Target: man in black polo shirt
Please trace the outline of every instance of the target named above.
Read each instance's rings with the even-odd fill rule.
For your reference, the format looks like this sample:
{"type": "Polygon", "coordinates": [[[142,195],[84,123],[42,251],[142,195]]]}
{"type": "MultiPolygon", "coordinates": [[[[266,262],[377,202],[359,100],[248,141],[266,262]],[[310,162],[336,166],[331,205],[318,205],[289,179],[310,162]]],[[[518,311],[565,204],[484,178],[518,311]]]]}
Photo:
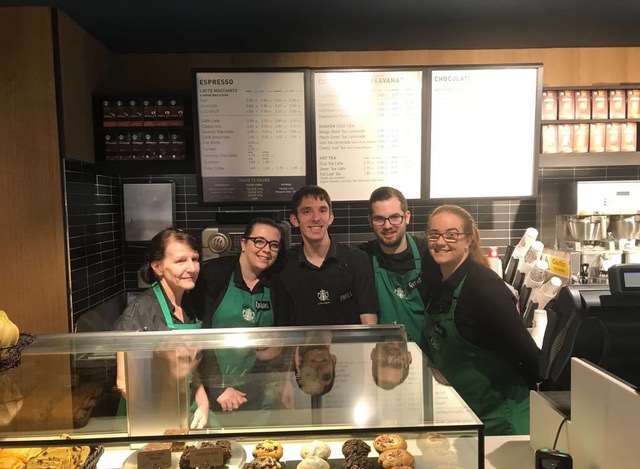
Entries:
{"type": "Polygon", "coordinates": [[[287,261],[279,277],[281,287],[287,292],[290,302],[289,324],[296,325],[375,324],[377,320],[377,302],[373,282],[371,265],[365,253],[360,250],[340,245],[332,241],[327,231],[334,219],[329,195],[325,190],[317,186],[305,186],[297,191],[292,198],[292,207],[290,218],[292,225],[299,228],[303,241],[303,245],[289,252],[287,261]]]}
{"type": "Polygon", "coordinates": [[[360,246],[370,256],[374,274],[374,279],[379,305],[379,320],[381,324],[395,323],[404,325],[409,340],[421,345],[423,334],[425,301],[426,293],[422,279],[440,279],[440,271],[438,265],[433,261],[424,238],[416,238],[407,233],[407,227],[411,217],[405,197],[399,190],[391,187],[381,187],[372,192],[370,199],[370,213],[369,220],[376,238],[360,246]]]}

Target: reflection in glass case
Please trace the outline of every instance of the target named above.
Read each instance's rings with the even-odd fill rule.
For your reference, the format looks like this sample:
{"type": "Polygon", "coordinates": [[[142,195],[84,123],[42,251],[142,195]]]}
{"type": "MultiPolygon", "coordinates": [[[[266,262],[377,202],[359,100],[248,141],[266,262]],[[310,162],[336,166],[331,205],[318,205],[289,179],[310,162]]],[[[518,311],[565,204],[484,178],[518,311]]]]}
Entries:
{"type": "MultiPolygon", "coordinates": [[[[331,449],[330,462],[343,461],[342,443],[351,438],[361,438],[371,446],[378,434],[399,434],[406,440],[407,450],[415,460],[415,467],[436,467],[444,464],[466,468],[483,467],[483,425],[452,388],[438,382],[427,365],[427,360],[415,343],[407,343],[403,327],[394,325],[360,326],[230,329],[153,332],[95,333],[42,336],[24,351],[20,367],[0,373],[0,446],[46,446],[66,444],[62,438],[70,438],[73,444],[105,445],[108,449],[117,446],[179,440],[188,442],[226,439],[247,449],[249,462],[256,443],[265,438],[281,440],[286,461],[300,460],[302,447],[317,438],[325,441],[331,449]]],[[[385,469],[395,467],[392,462],[378,462],[385,469]]],[[[379,454],[371,448],[370,459],[379,454]]]]}

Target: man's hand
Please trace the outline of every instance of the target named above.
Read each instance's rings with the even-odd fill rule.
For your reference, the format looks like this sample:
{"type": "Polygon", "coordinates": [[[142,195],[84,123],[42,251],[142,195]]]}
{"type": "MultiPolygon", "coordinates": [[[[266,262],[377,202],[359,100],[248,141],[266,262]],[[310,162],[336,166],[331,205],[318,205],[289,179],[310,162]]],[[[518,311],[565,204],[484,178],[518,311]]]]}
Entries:
{"type": "Polygon", "coordinates": [[[239,409],[240,406],[247,402],[246,394],[231,387],[228,387],[216,400],[220,405],[223,411],[231,411],[239,409]]]}

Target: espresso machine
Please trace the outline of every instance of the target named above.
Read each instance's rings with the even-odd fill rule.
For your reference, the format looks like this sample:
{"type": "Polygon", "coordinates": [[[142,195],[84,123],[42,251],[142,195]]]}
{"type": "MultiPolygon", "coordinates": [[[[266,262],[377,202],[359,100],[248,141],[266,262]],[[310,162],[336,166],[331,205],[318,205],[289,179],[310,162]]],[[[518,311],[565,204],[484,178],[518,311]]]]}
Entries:
{"type": "Polygon", "coordinates": [[[612,265],[640,262],[640,181],[581,181],[576,183],[575,214],[556,216],[556,249],[570,252],[572,283],[604,284],[608,282],[607,272],[612,265]]]}

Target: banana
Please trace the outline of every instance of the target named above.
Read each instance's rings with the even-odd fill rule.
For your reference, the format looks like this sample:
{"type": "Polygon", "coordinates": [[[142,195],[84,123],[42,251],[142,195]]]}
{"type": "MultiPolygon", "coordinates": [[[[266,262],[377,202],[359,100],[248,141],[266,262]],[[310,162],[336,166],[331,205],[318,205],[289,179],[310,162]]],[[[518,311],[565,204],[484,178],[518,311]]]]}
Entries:
{"type": "Polygon", "coordinates": [[[10,320],[5,311],[0,310],[0,347],[7,347],[15,345],[18,341],[19,337],[19,330],[17,326],[10,320]]]}

